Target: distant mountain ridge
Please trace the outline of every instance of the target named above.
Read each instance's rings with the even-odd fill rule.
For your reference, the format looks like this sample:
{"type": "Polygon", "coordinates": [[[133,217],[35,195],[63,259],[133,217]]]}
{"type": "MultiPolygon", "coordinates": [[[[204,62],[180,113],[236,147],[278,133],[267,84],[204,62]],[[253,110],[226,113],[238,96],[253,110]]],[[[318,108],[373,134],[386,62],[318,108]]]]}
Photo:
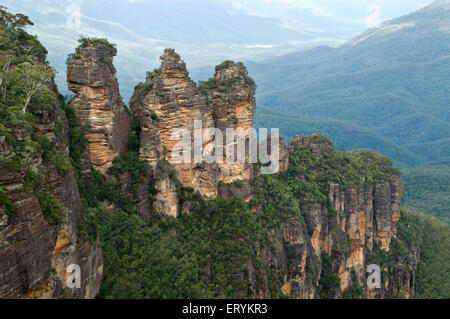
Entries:
{"type": "Polygon", "coordinates": [[[118,76],[124,99],[127,103],[133,92],[134,85],[146,74],[143,70],[153,69],[158,66],[160,53],[167,47],[175,48],[184,55],[191,68],[209,64],[214,66],[228,58],[239,59],[246,58],[259,59],[281,52],[294,52],[306,44],[310,46],[319,43],[333,43],[344,39],[358,31],[350,32],[345,29],[355,30],[345,25],[340,27],[335,25],[330,31],[331,35],[327,36],[319,32],[302,32],[284,27],[279,19],[274,18],[253,16],[234,8],[226,1],[188,0],[178,1],[136,1],[132,3],[127,1],[90,0],[78,1],[58,0],[5,0],[1,2],[12,12],[20,12],[34,18],[35,26],[28,29],[31,33],[36,34],[49,51],[49,59],[59,72],[56,79],[62,93],[67,93],[65,82],[65,58],[77,44],[77,40],[82,36],[89,37],[107,38],[118,46],[119,52],[117,59],[118,76]],[[69,5],[79,5],[81,16],[81,26],[73,29],[67,25],[70,10],[69,5]]]}
{"type": "Polygon", "coordinates": [[[306,134],[321,133],[335,140],[339,148],[365,148],[379,151],[392,157],[398,166],[416,166],[431,162],[448,160],[450,153],[450,57],[450,1],[442,0],[411,14],[384,23],[378,28],[369,29],[361,35],[336,48],[322,46],[310,50],[279,57],[265,63],[247,63],[249,70],[258,84],[257,99],[260,111],[256,119],[259,126],[279,127],[286,137],[291,138],[294,131],[306,134]]]}

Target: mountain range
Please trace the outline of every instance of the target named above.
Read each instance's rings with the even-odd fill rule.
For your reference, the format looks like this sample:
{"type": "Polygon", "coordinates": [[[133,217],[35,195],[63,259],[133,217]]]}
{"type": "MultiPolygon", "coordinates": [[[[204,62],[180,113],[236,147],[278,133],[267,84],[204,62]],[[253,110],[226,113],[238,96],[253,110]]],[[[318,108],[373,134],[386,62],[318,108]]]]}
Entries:
{"type": "MultiPolygon", "coordinates": [[[[354,1],[350,2],[318,0],[313,1],[205,0],[137,0],[133,1],[121,0],[116,1],[104,0],[3,0],[2,3],[12,12],[20,12],[33,18],[34,26],[26,29],[30,32],[36,34],[49,51],[49,60],[58,71],[56,81],[62,94],[67,94],[65,67],[65,58],[77,45],[77,41],[81,36],[88,37],[107,38],[118,46],[119,52],[116,61],[122,94],[126,104],[133,93],[134,85],[145,76],[145,71],[158,67],[161,53],[167,47],[175,48],[185,59],[191,70],[203,66],[213,67],[226,59],[239,60],[253,60],[257,61],[321,44],[334,44],[342,42],[362,32],[366,27],[368,18],[374,15],[375,19],[393,17],[413,10],[425,1],[417,0],[399,0],[394,3],[384,3],[383,10],[370,4],[384,1],[354,1]],[[76,25],[76,16],[79,12],[80,26],[76,25]]],[[[195,81],[206,79],[192,76],[195,81]]]]}
{"type": "Polygon", "coordinates": [[[379,27],[370,29],[337,48],[322,46],[268,60],[264,63],[247,63],[249,69],[259,86],[257,97],[259,108],[257,120],[259,126],[279,127],[284,136],[290,138],[297,134],[321,133],[335,140],[339,148],[351,149],[366,148],[381,152],[393,158],[398,167],[411,167],[448,161],[450,154],[450,54],[450,1],[442,0],[411,14],[384,23],[379,27]]]}

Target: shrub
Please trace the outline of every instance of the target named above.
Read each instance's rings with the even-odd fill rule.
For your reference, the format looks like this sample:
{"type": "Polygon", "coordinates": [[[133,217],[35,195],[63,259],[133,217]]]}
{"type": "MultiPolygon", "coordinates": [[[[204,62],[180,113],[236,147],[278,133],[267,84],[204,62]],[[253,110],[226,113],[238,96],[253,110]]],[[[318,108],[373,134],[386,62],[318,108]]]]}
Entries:
{"type": "Polygon", "coordinates": [[[41,210],[47,222],[51,225],[55,226],[59,226],[64,223],[64,219],[63,208],[61,204],[54,195],[46,191],[35,193],[36,198],[37,198],[41,208],[41,210]]]}
{"type": "Polygon", "coordinates": [[[89,208],[84,210],[81,221],[79,227],[79,238],[93,242],[97,240],[99,233],[100,227],[98,218],[100,214],[99,210],[95,208],[89,208]]]}
{"type": "Polygon", "coordinates": [[[340,279],[337,274],[332,272],[332,266],[330,257],[324,253],[322,253],[322,266],[321,277],[319,281],[319,295],[321,299],[329,299],[334,298],[335,290],[339,288],[340,284],[340,279]]]}
{"type": "Polygon", "coordinates": [[[40,150],[42,150],[42,156],[44,163],[50,164],[57,170],[58,174],[65,175],[69,173],[71,169],[70,165],[67,161],[65,156],[63,152],[58,152],[54,147],[51,142],[46,136],[42,136],[34,135],[33,140],[37,142],[40,146],[40,150]]]}
{"type": "Polygon", "coordinates": [[[6,190],[2,187],[0,187],[0,207],[4,208],[6,211],[8,218],[8,224],[13,224],[17,216],[17,209],[14,205],[10,199],[6,190]]]}
{"type": "Polygon", "coordinates": [[[77,60],[82,58],[75,53],[70,53],[67,58],[66,61],[66,65],[70,64],[73,60],[77,60]]]}
{"type": "Polygon", "coordinates": [[[343,299],[360,299],[364,298],[365,294],[362,287],[357,284],[355,284],[350,287],[346,289],[343,293],[343,299]]]}
{"type": "Polygon", "coordinates": [[[67,118],[70,131],[69,135],[70,141],[70,157],[72,165],[77,173],[81,168],[81,158],[86,149],[88,145],[88,141],[84,135],[83,128],[80,121],[76,115],[72,107],[64,104],[63,109],[67,118]]]}
{"type": "Polygon", "coordinates": [[[83,47],[87,47],[87,46],[91,45],[97,48],[107,48],[112,50],[116,48],[116,46],[115,44],[111,44],[106,38],[82,38],[78,40],[79,44],[83,47]]]}

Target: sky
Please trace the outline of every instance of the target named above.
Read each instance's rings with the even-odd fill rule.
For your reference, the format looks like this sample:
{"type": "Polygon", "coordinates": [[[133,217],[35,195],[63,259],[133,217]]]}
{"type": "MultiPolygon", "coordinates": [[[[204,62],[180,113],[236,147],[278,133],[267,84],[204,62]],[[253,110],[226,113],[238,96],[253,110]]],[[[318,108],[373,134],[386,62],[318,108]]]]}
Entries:
{"type": "Polygon", "coordinates": [[[228,0],[235,7],[244,10],[249,14],[268,17],[274,17],[283,18],[289,26],[295,28],[297,24],[301,26],[301,20],[297,19],[301,12],[311,12],[320,17],[328,17],[343,21],[352,22],[369,27],[373,27],[383,21],[391,19],[405,14],[414,11],[431,3],[431,0],[228,0]]]}
{"type": "Polygon", "coordinates": [[[411,12],[430,4],[433,0],[31,0],[36,3],[41,2],[52,4],[79,6],[85,10],[89,8],[99,8],[101,12],[118,10],[117,21],[121,17],[126,19],[128,14],[133,14],[132,10],[128,12],[127,7],[140,7],[149,13],[159,13],[163,7],[172,8],[179,6],[183,8],[187,6],[196,7],[207,14],[203,8],[214,10],[220,8],[225,13],[243,13],[250,16],[280,19],[283,26],[296,30],[312,29],[310,30],[320,30],[322,23],[328,19],[339,21],[343,23],[350,23],[366,27],[372,27],[382,22],[411,12]]]}
{"type": "MultiPolygon", "coordinates": [[[[203,43],[220,42],[227,43],[244,41],[248,44],[261,45],[302,42],[309,39],[343,41],[348,40],[368,28],[375,27],[384,21],[404,15],[430,4],[433,0],[2,0],[6,5],[18,10],[33,7],[38,14],[47,16],[54,10],[66,15],[68,24],[71,16],[79,14],[81,22],[88,23],[93,21],[119,25],[140,36],[163,41],[181,42],[185,41],[203,43]],[[230,33],[235,33],[235,37],[229,38],[230,33]],[[244,33],[244,37],[239,37],[240,33],[244,33]]],[[[55,23],[50,19],[49,23],[55,23]]]]}
{"type": "MultiPolygon", "coordinates": [[[[341,21],[352,22],[370,27],[375,26],[377,23],[397,17],[416,10],[431,3],[433,0],[211,0],[209,1],[223,3],[229,5],[236,9],[241,10],[250,15],[261,17],[270,17],[283,19],[286,26],[294,29],[303,27],[303,19],[299,19],[304,12],[311,13],[318,17],[334,18],[341,21]]],[[[178,1],[158,0],[124,0],[130,4],[155,3],[173,3],[178,1]]],[[[187,1],[198,4],[199,0],[187,1]]]]}

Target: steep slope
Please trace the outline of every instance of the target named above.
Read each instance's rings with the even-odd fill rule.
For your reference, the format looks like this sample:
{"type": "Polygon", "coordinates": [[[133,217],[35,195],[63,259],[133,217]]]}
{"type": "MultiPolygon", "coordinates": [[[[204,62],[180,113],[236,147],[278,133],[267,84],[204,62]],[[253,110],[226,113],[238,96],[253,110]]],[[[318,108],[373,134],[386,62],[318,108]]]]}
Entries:
{"type": "Polygon", "coordinates": [[[84,39],[68,64],[69,84],[78,94],[67,106],[53,84],[53,71],[45,61],[46,50],[21,28],[29,22],[27,17],[2,12],[1,36],[8,41],[1,46],[0,120],[0,296],[8,298],[91,298],[98,294],[103,298],[369,298],[415,297],[448,297],[448,227],[401,209],[400,200],[404,193],[399,172],[387,157],[369,151],[337,152],[331,141],[319,135],[295,137],[287,146],[280,140],[280,173],[259,176],[262,163],[202,163],[182,165],[166,157],[173,148],[170,132],[183,127],[191,134],[194,120],[203,119],[201,130],[215,126],[221,131],[228,127],[245,129],[253,127],[255,85],[243,64],[227,61],[216,67],[216,76],[198,86],[190,80],[185,63],[173,49],[165,49],[160,69],[148,73],[146,81],[137,86],[132,100],[134,123],[124,111],[112,61],[116,49],[104,39],[84,39]],[[64,289],[69,264],[78,264],[83,272],[81,289],[64,289]],[[367,267],[376,263],[382,272],[381,288],[367,287],[367,267]],[[95,162],[95,158],[107,159],[106,164],[95,162]]]}
{"type": "Polygon", "coordinates": [[[319,136],[299,137],[289,144],[290,166],[288,172],[255,178],[251,182],[253,197],[248,203],[238,197],[199,201],[199,205],[189,214],[182,214],[176,219],[162,220],[154,218],[151,226],[144,226],[144,222],[135,215],[122,211],[118,202],[114,213],[105,209],[99,211],[99,227],[105,251],[105,276],[101,296],[109,298],[275,298],[283,296],[293,298],[385,298],[399,296],[410,297],[414,295],[417,266],[420,254],[417,247],[397,236],[397,224],[401,219],[400,210],[401,184],[397,171],[391,167],[388,159],[373,153],[364,152],[349,154],[335,152],[331,142],[319,136]],[[366,268],[369,263],[378,263],[383,269],[383,289],[367,289],[366,283],[367,277],[366,268]]]}
{"type": "Polygon", "coordinates": [[[46,61],[47,52],[37,39],[23,31],[23,27],[31,22],[25,16],[9,14],[0,7],[0,34],[2,38],[0,50],[0,60],[2,64],[0,75],[1,94],[0,103],[0,298],[58,298],[64,296],[71,298],[93,298],[98,294],[103,268],[102,253],[99,241],[95,237],[91,241],[80,235],[79,229],[83,216],[78,188],[69,160],[69,127],[64,113],[61,108],[64,99],[60,96],[53,82],[54,72],[46,61]],[[82,272],[80,289],[65,290],[66,281],[69,275],[68,266],[76,263],[82,272]]]}
{"type": "Polygon", "coordinates": [[[420,214],[411,210],[404,209],[402,212],[402,218],[398,226],[398,236],[402,241],[406,242],[408,247],[417,247],[420,253],[420,258],[417,269],[415,285],[415,298],[424,299],[429,299],[433,298],[440,299],[448,299],[450,296],[450,277],[448,274],[450,270],[450,228],[433,217],[420,214]]]}
{"type": "MultiPolygon", "coordinates": [[[[144,220],[139,218],[128,202],[114,196],[124,187],[113,182],[121,171],[122,160],[115,162],[103,180],[98,181],[96,193],[99,201],[107,197],[111,204],[96,208],[97,221],[105,251],[105,277],[100,296],[107,298],[272,298],[284,296],[292,298],[382,298],[414,296],[421,245],[408,242],[404,237],[398,236],[397,225],[401,219],[400,200],[403,194],[399,171],[393,168],[391,160],[376,153],[366,152],[340,153],[335,151],[333,143],[319,136],[298,137],[282,148],[289,155],[289,164],[278,174],[251,178],[241,175],[224,192],[218,191],[220,199],[213,199],[203,187],[215,171],[204,170],[202,179],[191,178],[192,167],[165,160],[174,144],[169,135],[177,128],[190,127],[194,119],[202,119],[208,126],[215,124],[218,109],[233,115],[234,103],[223,105],[219,96],[234,92],[235,87],[219,90],[222,73],[233,75],[233,69],[243,67],[239,64],[227,62],[217,67],[216,76],[198,87],[189,79],[185,64],[173,50],[168,49],[162,57],[162,68],[148,73],[147,81],[138,85],[131,103],[140,123],[140,147],[135,149],[135,160],[151,168],[148,178],[154,180],[153,207],[156,214],[144,220]],[[379,264],[383,272],[382,289],[367,289],[367,266],[372,263],[379,264]],[[110,229],[119,229],[118,236],[110,229]]],[[[251,123],[251,111],[246,121],[233,120],[235,124],[251,123]]],[[[240,90],[239,96],[247,98],[252,91],[240,90]]],[[[402,228],[402,236],[411,234],[402,228]]],[[[141,179],[136,187],[146,182],[141,179]]],[[[225,101],[233,101],[231,95],[225,101]]]]}
{"type": "Polygon", "coordinates": [[[416,166],[423,163],[447,158],[449,154],[450,121],[449,104],[450,98],[448,93],[450,62],[448,53],[450,49],[450,10],[448,1],[436,1],[431,5],[412,14],[384,23],[378,28],[370,29],[360,36],[337,48],[321,47],[295,54],[283,56],[263,64],[247,63],[249,69],[259,86],[257,100],[268,112],[261,110],[257,125],[266,126],[268,121],[280,128],[286,137],[293,138],[291,126],[299,126],[301,134],[305,124],[307,132],[311,119],[323,124],[315,127],[316,133],[322,133],[337,141],[338,148],[345,147],[344,136],[333,130],[342,125],[332,121],[341,121],[349,124],[344,129],[351,134],[359,134],[362,130],[372,134],[373,142],[357,137],[351,147],[378,150],[391,157],[400,166],[416,166]],[[295,122],[284,123],[285,116],[291,117],[295,122]],[[380,137],[384,138],[390,145],[380,141],[380,137]]]}

